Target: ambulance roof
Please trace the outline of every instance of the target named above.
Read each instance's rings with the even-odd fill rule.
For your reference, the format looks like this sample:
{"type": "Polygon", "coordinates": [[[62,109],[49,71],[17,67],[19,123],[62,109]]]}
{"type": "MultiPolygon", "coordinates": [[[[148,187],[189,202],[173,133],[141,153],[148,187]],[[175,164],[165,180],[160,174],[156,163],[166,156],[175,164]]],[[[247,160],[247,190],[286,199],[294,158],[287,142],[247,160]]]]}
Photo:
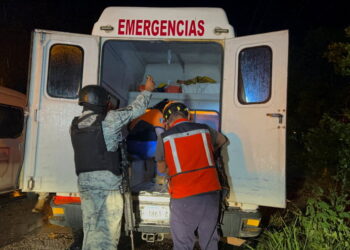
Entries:
{"type": "Polygon", "coordinates": [[[235,37],[233,28],[229,23],[225,12],[222,8],[174,7],[170,8],[156,7],[108,7],[102,13],[99,19],[95,24],[91,34],[104,37],[135,38],[146,38],[161,39],[165,38],[194,39],[222,39],[235,37]]]}

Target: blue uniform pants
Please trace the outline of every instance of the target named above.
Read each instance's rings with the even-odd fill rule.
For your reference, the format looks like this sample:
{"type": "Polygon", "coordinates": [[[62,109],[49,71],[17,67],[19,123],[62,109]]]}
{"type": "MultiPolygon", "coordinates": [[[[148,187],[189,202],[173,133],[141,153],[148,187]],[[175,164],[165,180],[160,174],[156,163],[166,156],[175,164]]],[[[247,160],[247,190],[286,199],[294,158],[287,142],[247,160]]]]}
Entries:
{"type": "Polygon", "coordinates": [[[123,212],[123,198],[118,188],[121,182],[121,177],[115,175],[108,171],[92,171],[94,172],[81,173],[78,178],[78,186],[80,194],[83,219],[83,229],[84,233],[83,246],[83,250],[116,250],[119,240],[121,228],[121,223],[123,212]]]}
{"type": "Polygon", "coordinates": [[[192,250],[196,240],[195,232],[197,229],[199,244],[202,250],[218,250],[218,242],[220,238],[218,234],[217,228],[219,212],[220,196],[220,192],[212,192],[210,193],[204,194],[178,199],[171,199],[170,208],[170,220],[171,232],[174,246],[174,250],[192,250]]]}

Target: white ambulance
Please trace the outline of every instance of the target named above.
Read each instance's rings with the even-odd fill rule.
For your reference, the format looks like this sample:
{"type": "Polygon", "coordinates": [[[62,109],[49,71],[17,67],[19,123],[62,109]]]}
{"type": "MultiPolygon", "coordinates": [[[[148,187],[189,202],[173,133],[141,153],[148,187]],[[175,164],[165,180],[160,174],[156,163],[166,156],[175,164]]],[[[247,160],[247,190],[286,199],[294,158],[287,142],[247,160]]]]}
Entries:
{"type": "MultiPolygon", "coordinates": [[[[286,199],[285,174],[286,93],[287,88],[288,30],[242,37],[236,37],[223,9],[217,8],[178,8],[110,7],[105,9],[93,28],[92,35],[77,34],[35,29],[32,41],[30,81],[28,96],[29,113],[26,131],[25,151],[20,186],[23,192],[48,192],[54,194],[52,223],[73,225],[81,224],[81,212],[69,128],[73,117],[79,115],[82,109],[78,104],[78,92],[83,86],[91,84],[101,85],[121,100],[121,106],[127,105],[136,97],[147,75],[152,75],[156,83],[168,86],[153,93],[150,107],[165,98],[181,101],[190,107],[195,121],[206,123],[222,132],[230,142],[221,152],[229,185],[228,207],[224,214],[221,227],[223,236],[254,237],[261,232],[259,206],[284,208],[286,199]]],[[[134,194],[135,231],[141,232],[144,240],[160,240],[169,230],[169,197],[167,193],[145,192],[134,194]]]]}

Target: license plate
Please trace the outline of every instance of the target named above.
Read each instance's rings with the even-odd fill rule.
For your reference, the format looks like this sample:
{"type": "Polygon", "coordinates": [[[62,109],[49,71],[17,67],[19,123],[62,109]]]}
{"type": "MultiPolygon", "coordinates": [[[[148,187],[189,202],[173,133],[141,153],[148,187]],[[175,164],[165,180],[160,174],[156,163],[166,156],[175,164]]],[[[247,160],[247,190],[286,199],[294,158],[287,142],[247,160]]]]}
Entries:
{"type": "Polygon", "coordinates": [[[159,206],[145,205],[141,207],[140,213],[142,222],[146,223],[159,222],[168,222],[170,213],[169,210],[169,206],[159,206]]]}

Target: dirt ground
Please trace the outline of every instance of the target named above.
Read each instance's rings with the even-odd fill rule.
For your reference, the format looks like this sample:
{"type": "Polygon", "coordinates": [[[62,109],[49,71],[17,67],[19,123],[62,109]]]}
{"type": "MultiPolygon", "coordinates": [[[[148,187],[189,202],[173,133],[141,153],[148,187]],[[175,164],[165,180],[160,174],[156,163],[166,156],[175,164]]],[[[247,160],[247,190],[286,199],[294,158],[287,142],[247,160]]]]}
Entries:
{"type": "MultiPolygon", "coordinates": [[[[50,209],[48,205],[45,208],[43,213],[33,213],[32,210],[37,200],[32,197],[27,197],[23,195],[19,197],[14,197],[10,194],[5,195],[0,195],[0,250],[63,250],[68,249],[73,242],[73,235],[70,228],[53,225],[48,222],[48,217],[50,214],[50,209]]],[[[134,238],[135,249],[140,250],[168,250],[172,249],[172,242],[170,237],[165,238],[162,242],[147,243],[141,239],[141,234],[135,233],[134,238]]],[[[119,243],[118,250],[127,250],[131,249],[130,237],[122,236],[119,243]]],[[[219,250],[242,249],[225,244],[220,243],[219,250]]],[[[195,250],[201,249],[196,245],[195,250]]]]}
{"type": "Polygon", "coordinates": [[[71,229],[52,225],[48,223],[48,213],[45,212],[41,214],[35,213],[31,211],[35,204],[36,200],[31,197],[26,197],[25,195],[18,197],[12,197],[11,194],[0,196],[0,249],[27,249],[66,249],[73,241],[71,229]]]}

